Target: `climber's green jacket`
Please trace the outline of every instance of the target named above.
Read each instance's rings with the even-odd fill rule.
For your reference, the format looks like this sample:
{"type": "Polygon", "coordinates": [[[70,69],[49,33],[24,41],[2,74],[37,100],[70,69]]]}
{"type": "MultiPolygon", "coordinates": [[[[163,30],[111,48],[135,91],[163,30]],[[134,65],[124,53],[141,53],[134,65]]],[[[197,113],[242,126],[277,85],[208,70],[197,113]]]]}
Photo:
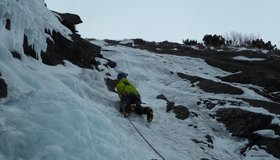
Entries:
{"type": "Polygon", "coordinates": [[[117,84],[116,86],[117,92],[119,96],[120,97],[121,97],[127,94],[135,94],[139,96],[140,96],[139,92],[138,91],[134,85],[129,82],[126,78],[122,78],[117,84]]]}

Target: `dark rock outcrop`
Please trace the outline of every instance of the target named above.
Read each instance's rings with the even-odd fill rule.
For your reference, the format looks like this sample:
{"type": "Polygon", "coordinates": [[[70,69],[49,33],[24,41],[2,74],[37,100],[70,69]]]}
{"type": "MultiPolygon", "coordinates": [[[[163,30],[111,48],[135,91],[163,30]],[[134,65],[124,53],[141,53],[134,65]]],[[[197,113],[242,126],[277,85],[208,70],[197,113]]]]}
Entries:
{"type": "Polygon", "coordinates": [[[67,60],[78,66],[82,68],[88,68],[92,69],[97,66],[97,61],[96,63],[95,57],[101,57],[100,52],[101,48],[79,37],[81,36],[74,34],[71,36],[73,41],[68,40],[59,33],[53,32],[52,37],[54,41],[49,40],[47,41],[48,45],[47,51],[44,53],[42,53],[42,59],[43,63],[50,65],[52,65],[63,64],[63,60],[67,60]]]}
{"type": "Polygon", "coordinates": [[[271,138],[263,137],[257,134],[253,134],[248,140],[250,141],[244,149],[250,148],[255,145],[257,145],[264,149],[265,150],[270,154],[279,159],[280,159],[280,151],[279,153],[280,147],[280,138],[271,138]]]}
{"type": "MultiPolygon", "coordinates": [[[[66,13],[62,14],[56,13],[60,15],[58,18],[62,24],[69,28],[72,31],[71,40],[68,39],[61,35],[61,34],[54,31],[51,34],[50,31],[46,30],[45,33],[50,35],[53,40],[47,39],[48,46],[46,52],[40,54],[43,62],[48,65],[53,65],[64,64],[63,60],[67,60],[80,67],[85,68],[94,69],[98,64],[95,59],[96,56],[102,58],[102,55],[100,53],[101,47],[97,46],[82,38],[76,32],[75,25],[83,22],[78,15],[66,13]]],[[[24,36],[24,41],[23,45],[24,53],[29,56],[34,57],[32,58],[38,59],[38,54],[36,53],[31,45],[28,45],[28,41],[27,36],[24,36]]],[[[16,54],[13,54],[15,58],[18,58],[16,54]]],[[[112,62],[107,65],[114,65],[112,62]]]]}
{"type": "Polygon", "coordinates": [[[224,83],[219,82],[215,82],[211,80],[205,79],[197,76],[193,76],[182,73],[177,73],[177,74],[180,78],[188,80],[192,83],[199,81],[198,85],[200,89],[204,90],[202,91],[218,94],[228,94],[239,95],[244,93],[243,90],[240,89],[229,85],[224,83]]]}
{"type": "Polygon", "coordinates": [[[167,97],[166,99],[165,95],[161,94],[159,95],[155,98],[165,100],[167,102],[168,102],[167,97]]]}
{"type": "Polygon", "coordinates": [[[29,56],[34,57],[32,58],[38,59],[37,54],[33,48],[31,44],[30,46],[28,43],[28,40],[26,35],[24,35],[24,41],[23,45],[24,53],[29,56]]]}
{"type": "MultiPolygon", "coordinates": [[[[7,85],[5,81],[3,81],[5,80],[0,77],[0,98],[6,98],[7,96],[7,85]]],[[[1,77],[1,73],[0,75],[1,77]]]]}
{"type": "Polygon", "coordinates": [[[203,79],[204,80],[200,80],[198,85],[203,91],[217,94],[227,94],[240,95],[244,93],[243,90],[240,89],[224,83],[216,82],[215,82],[211,80],[203,79]]]}
{"type": "Polygon", "coordinates": [[[280,126],[271,124],[273,117],[268,115],[246,111],[238,108],[229,108],[225,109],[219,109],[216,114],[217,118],[217,120],[224,123],[227,129],[231,132],[233,136],[236,136],[246,138],[250,141],[249,142],[245,148],[239,152],[243,153],[247,150],[245,149],[252,147],[253,145],[257,145],[265,150],[277,158],[280,158],[279,149],[280,151],[280,138],[270,138],[261,136],[255,133],[254,132],[258,130],[267,129],[275,130],[274,131],[275,133],[279,135],[280,130],[280,126]]]}
{"type": "Polygon", "coordinates": [[[15,52],[11,52],[11,53],[13,56],[15,58],[20,60],[21,59],[21,55],[19,53],[15,52]]]}
{"type": "Polygon", "coordinates": [[[175,103],[173,102],[167,102],[166,108],[166,112],[169,112],[175,108],[175,103]]]}
{"type": "Polygon", "coordinates": [[[78,66],[82,68],[88,68],[92,69],[96,67],[98,64],[95,59],[95,57],[99,57],[102,58],[102,57],[101,53],[100,55],[101,47],[95,45],[80,37],[80,35],[76,34],[75,25],[83,22],[81,20],[78,15],[70,14],[66,13],[62,14],[57,13],[60,15],[59,21],[60,20],[62,24],[63,24],[70,29],[73,33],[71,36],[72,40],[71,41],[66,38],[59,33],[53,32],[52,34],[47,31],[46,32],[46,33],[51,35],[53,40],[54,41],[52,41],[48,39],[47,41],[48,45],[46,53],[42,53],[42,59],[43,63],[50,65],[52,65],[63,64],[63,60],[67,60],[78,66]]]}
{"type": "Polygon", "coordinates": [[[272,113],[280,115],[280,104],[278,103],[269,102],[265,101],[258,100],[246,99],[243,98],[242,100],[249,103],[252,106],[257,107],[261,107],[267,110],[272,113]]]}
{"type": "Polygon", "coordinates": [[[272,116],[265,115],[263,114],[246,111],[238,108],[226,108],[224,109],[219,109],[215,115],[219,118],[216,120],[223,122],[232,134],[234,136],[244,137],[248,137],[255,131],[263,129],[267,129],[267,127],[271,122],[273,118],[272,116]]]}
{"type": "Polygon", "coordinates": [[[106,59],[108,61],[105,65],[104,63],[105,67],[106,67],[109,68],[107,67],[114,68],[117,66],[117,63],[109,59],[105,58],[103,59],[106,59]]]}
{"type": "Polygon", "coordinates": [[[5,28],[8,30],[11,30],[11,23],[10,19],[7,19],[5,24],[5,28]]]}
{"type": "Polygon", "coordinates": [[[250,70],[252,71],[247,71],[236,74],[231,75],[224,77],[219,78],[224,81],[233,83],[251,84],[261,86],[267,89],[263,91],[255,91],[262,95],[273,100],[277,102],[280,102],[280,95],[273,95],[270,93],[277,92],[280,90],[280,75],[279,77],[278,73],[271,73],[270,71],[254,70],[250,70]]]}
{"type": "Polygon", "coordinates": [[[54,12],[60,16],[61,17],[58,17],[62,24],[72,31],[73,33],[77,32],[76,27],[75,29],[75,25],[82,23],[82,22],[81,18],[77,15],[69,13],[60,13],[54,12]]]}
{"type": "Polygon", "coordinates": [[[176,106],[175,106],[173,110],[173,112],[177,115],[175,117],[179,119],[184,120],[188,118],[189,118],[190,113],[187,107],[180,105],[176,106]]]}
{"type": "Polygon", "coordinates": [[[170,112],[172,110],[176,115],[175,117],[179,119],[184,120],[188,118],[189,118],[190,113],[187,107],[181,105],[175,106],[175,103],[173,102],[168,102],[166,108],[166,112],[170,112]]]}
{"type": "MultiPolygon", "coordinates": [[[[100,53],[101,47],[97,46],[82,38],[76,32],[75,25],[83,22],[78,15],[66,13],[62,14],[56,13],[60,15],[58,18],[62,24],[69,28],[72,31],[71,40],[68,39],[61,35],[61,34],[54,31],[51,33],[47,30],[44,32],[52,37],[52,40],[48,39],[47,40],[48,47],[45,53],[41,53],[42,62],[48,65],[53,65],[64,64],[63,60],[67,60],[78,66],[82,68],[87,68],[92,69],[96,68],[98,64],[95,59],[96,56],[102,58],[102,55],[100,53]]],[[[28,45],[28,40],[26,36],[24,36],[24,41],[23,46],[25,54],[34,58],[38,60],[38,54],[36,53],[31,45],[28,45]]],[[[113,66],[114,64],[111,62],[109,65],[113,66]]]]}

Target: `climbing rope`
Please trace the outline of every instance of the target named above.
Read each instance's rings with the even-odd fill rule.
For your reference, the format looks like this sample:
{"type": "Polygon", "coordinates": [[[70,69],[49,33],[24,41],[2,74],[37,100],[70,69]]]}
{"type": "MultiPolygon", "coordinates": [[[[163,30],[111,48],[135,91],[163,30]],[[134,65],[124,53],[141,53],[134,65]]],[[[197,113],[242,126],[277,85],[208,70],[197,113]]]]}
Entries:
{"type": "Polygon", "coordinates": [[[135,129],[143,139],[154,151],[154,152],[164,160],[167,160],[154,148],[148,141],[141,133],[130,119],[128,116],[129,123],[130,122],[135,129]]]}

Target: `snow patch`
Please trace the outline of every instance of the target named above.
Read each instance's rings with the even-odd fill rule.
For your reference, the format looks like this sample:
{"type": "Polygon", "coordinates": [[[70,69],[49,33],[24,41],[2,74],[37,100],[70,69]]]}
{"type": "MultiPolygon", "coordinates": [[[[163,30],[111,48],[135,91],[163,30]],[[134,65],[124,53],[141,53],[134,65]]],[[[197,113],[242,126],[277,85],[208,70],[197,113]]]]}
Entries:
{"type": "Polygon", "coordinates": [[[235,60],[248,61],[263,61],[266,59],[264,58],[250,58],[243,56],[237,56],[232,58],[235,60]]]}
{"type": "Polygon", "coordinates": [[[276,117],[272,120],[271,124],[275,124],[280,126],[280,117],[276,118],[276,117]]]}
{"type": "Polygon", "coordinates": [[[275,134],[274,130],[267,129],[261,130],[260,130],[253,132],[260,135],[264,137],[271,138],[280,138],[280,136],[275,134]]]}
{"type": "Polygon", "coordinates": [[[237,47],[236,50],[239,51],[249,51],[247,50],[257,52],[261,52],[265,54],[266,54],[270,51],[269,50],[263,49],[251,48],[241,47],[237,47]]]}
{"type": "Polygon", "coordinates": [[[134,41],[131,39],[124,39],[119,42],[119,43],[124,45],[127,44],[134,44],[134,41]]]}

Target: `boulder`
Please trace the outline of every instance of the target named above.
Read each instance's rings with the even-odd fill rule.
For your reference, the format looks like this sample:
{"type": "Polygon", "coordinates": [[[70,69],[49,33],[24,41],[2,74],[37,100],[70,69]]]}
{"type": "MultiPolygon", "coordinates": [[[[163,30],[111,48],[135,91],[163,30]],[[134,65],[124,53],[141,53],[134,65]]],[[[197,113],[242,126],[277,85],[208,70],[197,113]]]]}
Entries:
{"type": "Polygon", "coordinates": [[[189,118],[190,113],[187,107],[181,105],[175,106],[175,103],[173,102],[169,102],[167,103],[166,112],[168,112],[172,110],[174,114],[175,112],[175,117],[178,119],[184,120],[188,118],[189,118]]]}

